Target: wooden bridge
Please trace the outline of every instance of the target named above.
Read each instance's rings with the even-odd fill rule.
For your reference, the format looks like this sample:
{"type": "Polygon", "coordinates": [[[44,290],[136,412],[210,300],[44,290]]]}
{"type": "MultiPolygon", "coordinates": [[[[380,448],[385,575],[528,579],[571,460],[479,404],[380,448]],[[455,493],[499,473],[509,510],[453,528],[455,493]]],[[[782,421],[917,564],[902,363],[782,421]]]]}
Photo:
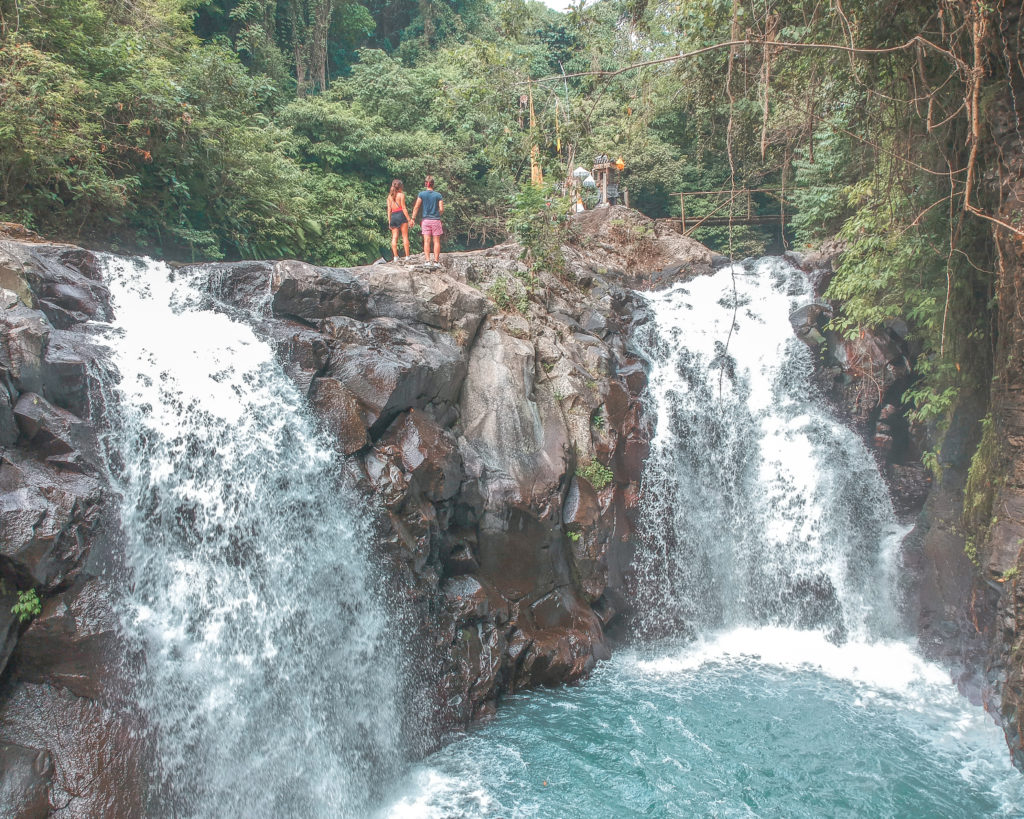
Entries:
{"type": "Polygon", "coordinates": [[[713,191],[690,191],[672,194],[680,197],[682,233],[688,235],[698,228],[705,227],[729,225],[778,225],[784,229],[786,217],[786,208],[785,191],[781,189],[725,189],[713,191]],[[757,212],[753,198],[755,194],[763,194],[775,199],[779,202],[779,212],[767,214],[757,212]],[[702,216],[693,215],[687,219],[686,198],[698,198],[709,200],[710,210],[702,216]]]}

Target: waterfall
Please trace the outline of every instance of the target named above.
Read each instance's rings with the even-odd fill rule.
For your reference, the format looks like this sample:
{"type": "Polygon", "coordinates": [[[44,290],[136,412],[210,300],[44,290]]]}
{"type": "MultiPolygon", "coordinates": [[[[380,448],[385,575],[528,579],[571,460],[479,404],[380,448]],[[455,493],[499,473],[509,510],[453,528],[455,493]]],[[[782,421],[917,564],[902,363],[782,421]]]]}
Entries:
{"type": "Polygon", "coordinates": [[[795,337],[788,315],[813,297],[805,276],[782,260],[771,258],[722,270],[649,295],[654,317],[637,341],[652,366],[649,399],[658,424],[645,474],[641,528],[646,538],[638,553],[637,569],[642,627],[654,633],[770,625],[822,630],[834,641],[891,636],[895,630],[895,560],[901,534],[878,469],[862,442],[830,415],[813,385],[813,351],[795,337]]]}
{"type": "Polygon", "coordinates": [[[278,366],[271,346],[256,336],[242,317],[212,306],[187,271],[172,272],[164,263],[107,257],[106,270],[117,318],[106,334],[118,376],[109,388],[113,429],[105,444],[112,483],[120,497],[129,578],[121,615],[124,631],[142,657],[137,697],[154,735],[155,751],[150,814],[225,817],[335,816],[365,813],[400,764],[400,669],[355,493],[340,480],[334,453],[315,428],[299,393],[278,366]]]}
{"type": "Polygon", "coordinates": [[[582,685],[512,695],[492,722],[452,742],[411,769],[392,795],[385,816],[475,819],[479,816],[787,816],[1020,816],[1024,781],[1010,764],[1001,732],[984,713],[959,695],[945,670],[921,658],[896,620],[896,564],[901,533],[875,463],[861,440],[834,419],[814,386],[812,350],[794,336],[789,317],[813,296],[802,274],[778,259],[766,259],[649,294],[653,318],[635,339],[650,362],[649,411],[658,421],[640,495],[640,542],[636,562],[638,639],[617,649],[582,685]]]}

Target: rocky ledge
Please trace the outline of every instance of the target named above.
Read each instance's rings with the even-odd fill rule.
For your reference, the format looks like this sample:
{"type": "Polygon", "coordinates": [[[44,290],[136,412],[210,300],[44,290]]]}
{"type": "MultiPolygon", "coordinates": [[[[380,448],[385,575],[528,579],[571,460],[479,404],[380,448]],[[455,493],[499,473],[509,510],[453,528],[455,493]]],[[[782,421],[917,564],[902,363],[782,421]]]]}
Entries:
{"type": "Polygon", "coordinates": [[[908,339],[908,325],[902,321],[893,321],[882,327],[867,329],[850,339],[830,327],[838,307],[823,297],[834,274],[834,264],[844,249],[841,243],[829,242],[817,250],[804,254],[788,251],[783,257],[807,274],[814,288],[815,301],[795,312],[791,318],[797,336],[817,352],[815,375],[818,386],[838,416],[849,427],[859,433],[873,454],[888,485],[897,514],[909,521],[921,511],[931,486],[931,478],[921,462],[922,452],[927,448],[922,431],[910,423],[908,406],[902,398],[917,377],[915,364],[918,351],[908,339]]]}

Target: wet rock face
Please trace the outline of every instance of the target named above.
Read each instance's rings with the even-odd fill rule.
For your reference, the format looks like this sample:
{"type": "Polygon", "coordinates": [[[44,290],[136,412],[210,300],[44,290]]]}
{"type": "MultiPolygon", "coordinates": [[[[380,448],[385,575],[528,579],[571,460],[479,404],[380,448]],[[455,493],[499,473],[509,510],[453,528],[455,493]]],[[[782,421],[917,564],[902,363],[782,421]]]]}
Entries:
{"type": "MultiPolygon", "coordinates": [[[[991,686],[990,709],[1002,724],[1014,763],[1024,770],[1024,580],[1020,579],[1024,569],[1024,371],[1020,364],[1024,348],[1024,321],[1021,317],[1020,293],[1024,287],[1024,241],[1008,231],[998,230],[994,233],[997,244],[996,294],[998,299],[997,347],[990,410],[997,452],[993,465],[994,493],[991,518],[986,532],[977,538],[980,569],[990,605],[980,607],[982,615],[990,615],[989,648],[986,676],[991,686]]],[[[1024,149],[1017,134],[1024,94],[1024,76],[1017,70],[999,92],[992,107],[992,132],[998,147],[998,155],[992,158],[990,174],[994,200],[1001,202],[999,216],[1008,224],[1019,225],[1024,217],[1024,149]]],[[[1018,35],[1024,12],[1013,3],[993,21],[1007,47],[1007,57],[1020,65],[1024,52],[1018,35]]]]}
{"type": "MultiPolygon", "coordinates": [[[[246,317],[276,347],[281,363],[346,458],[346,470],[366,493],[390,576],[392,598],[436,712],[433,727],[439,733],[492,713],[503,691],[577,681],[608,655],[605,630],[629,606],[625,595],[640,477],[651,429],[642,407],[646,368],[628,346],[631,327],[647,319],[634,274],[654,268],[669,277],[710,270],[710,255],[700,245],[623,209],[610,209],[582,232],[595,240],[565,246],[566,271],[528,271],[516,245],[445,257],[442,272],[388,264],[339,271],[292,261],[203,265],[211,301],[246,317]],[[501,309],[485,295],[501,276],[520,289],[516,312],[501,309]]],[[[119,676],[132,663],[119,641],[110,605],[118,557],[104,478],[97,468],[95,364],[103,359],[84,322],[112,317],[97,258],[75,247],[0,240],[0,615],[0,815],[141,816],[145,801],[146,733],[119,676]],[[19,591],[32,587],[41,597],[42,613],[22,624],[9,613],[19,591]]]]}
{"type": "Polygon", "coordinates": [[[0,743],[0,771],[4,771],[0,783],[0,809],[4,809],[4,815],[26,819],[44,819],[50,815],[49,794],[53,777],[53,765],[51,757],[47,751],[6,743],[0,743]]]}
{"type": "Polygon", "coordinates": [[[137,720],[123,709],[114,672],[121,650],[115,633],[108,581],[95,576],[110,559],[111,530],[102,520],[108,493],[98,466],[96,386],[90,370],[103,356],[82,322],[111,318],[108,294],[99,277],[99,260],[88,251],[66,246],[0,240],[0,447],[0,687],[0,816],[141,816],[140,741],[137,720]],[[23,624],[11,611],[19,592],[32,589],[41,598],[42,614],[23,624]]]}
{"type": "Polygon", "coordinates": [[[815,371],[817,384],[842,420],[860,434],[876,457],[888,484],[897,513],[909,520],[921,510],[931,485],[930,477],[919,461],[923,450],[920,431],[913,429],[907,417],[910,407],[903,402],[903,396],[914,381],[914,351],[906,339],[907,327],[901,322],[891,322],[888,326],[864,331],[855,338],[846,338],[828,327],[834,315],[834,306],[820,297],[831,277],[834,257],[842,248],[833,246],[830,252],[817,252],[803,256],[791,252],[786,254],[788,260],[805,270],[815,285],[818,301],[797,309],[790,317],[796,335],[815,351],[815,371]]]}
{"type": "Polygon", "coordinates": [[[387,264],[336,271],[295,262],[206,266],[210,293],[221,301],[247,311],[260,331],[277,340],[283,364],[348,459],[351,474],[371,497],[381,545],[392,569],[395,598],[410,602],[399,616],[423,652],[422,665],[429,668],[440,732],[492,713],[499,694],[520,688],[569,682],[585,676],[608,651],[604,629],[629,606],[623,591],[630,561],[640,474],[652,428],[639,400],[646,386],[646,366],[628,347],[631,327],[647,319],[643,303],[632,291],[648,281],[637,272],[666,269],[665,277],[711,271],[710,253],[702,246],[621,207],[580,219],[577,234],[588,237],[563,248],[568,268],[559,275],[529,272],[516,245],[444,256],[442,271],[387,264]],[[502,278],[518,309],[501,309],[485,295],[502,278]],[[587,465],[597,485],[576,473],[587,465]]]}

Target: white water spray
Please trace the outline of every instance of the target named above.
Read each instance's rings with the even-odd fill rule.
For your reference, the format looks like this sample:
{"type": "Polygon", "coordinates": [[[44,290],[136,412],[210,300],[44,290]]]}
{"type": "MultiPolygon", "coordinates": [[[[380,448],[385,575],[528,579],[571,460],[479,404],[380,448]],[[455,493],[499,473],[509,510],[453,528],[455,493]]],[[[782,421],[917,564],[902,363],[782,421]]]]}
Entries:
{"type": "Polygon", "coordinates": [[[339,481],[331,448],[318,436],[299,393],[283,373],[270,347],[244,322],[214,310],[187,274],[155,262],[109,258],[105,266],[117,319],[106,335],[120,380],[112,390],[113,432],[107,442],[112,483],[120,493],[131,591],[121,614],[126,635],[137,643],[145,660],[137,695],[153,731],[158,755],[150,805],[153,815],[226,817],[337,816],[364,813],[400,764],[400,668],[389,642],[389,623],[375,590],[367,537],[355,515],[356,494],[339,481]]]}
{"type": "Polygon", "coordinates": [[[795,337],[787,316],[812,298],[805,277],[780,259],[767,259],[735,270],[736,297],[729,269],[649,295],[655,319],[638,342],[651,362],[650,399],[658,425],[644,479],[644,528],[647,538],[638,560],[642,617],[650,629],[672,632],[682,625],[692,630],[767,624],[825,629],[833,639],[889,635],[894,630],[894,563],[900,532],[876,466],[858,438],[826,413],[812,386],[812,352],[795,337]]]}

